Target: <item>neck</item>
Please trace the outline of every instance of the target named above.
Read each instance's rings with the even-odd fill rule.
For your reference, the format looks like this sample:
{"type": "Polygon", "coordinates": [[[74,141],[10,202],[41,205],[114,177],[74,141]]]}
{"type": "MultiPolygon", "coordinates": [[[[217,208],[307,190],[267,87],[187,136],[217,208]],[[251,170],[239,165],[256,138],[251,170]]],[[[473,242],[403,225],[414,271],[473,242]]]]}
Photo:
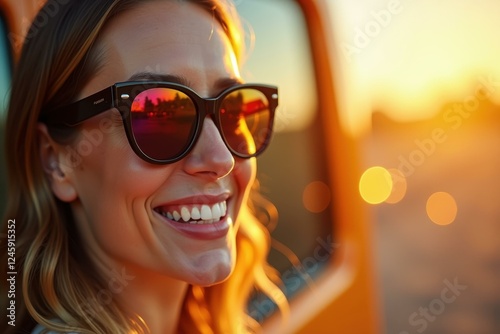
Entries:
{"type": "Polygon", "coordinates": [[[173,334],[177,333],[177,328],[183,302],[188,285],[187,283],[153,272],[127,265],[108,271],[108,287],[113,297],[122,308],[126,312],[134,319],[144,322],[150,333],[173,334]]]}

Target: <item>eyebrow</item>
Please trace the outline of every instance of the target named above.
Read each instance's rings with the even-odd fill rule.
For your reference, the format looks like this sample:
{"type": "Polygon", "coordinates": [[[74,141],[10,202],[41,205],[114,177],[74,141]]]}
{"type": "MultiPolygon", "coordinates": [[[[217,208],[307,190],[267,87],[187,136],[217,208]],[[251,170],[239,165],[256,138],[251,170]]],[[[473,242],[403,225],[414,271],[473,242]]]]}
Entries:
{"type": "Polygon", "coordinates": [[[181,84],[186,86],[190,86],[190,83],[188,79],[182,76],[170,74],[165,74],[149,72],[140,72],[132,75],[127,81],[161,81],[174,83],[181,84]]]}
{"type": "MultiPolygon", "coordinates": [[[[159,81],[175,83],[183,85],[192,88],[193,86],[187,78],[183,76],[171,74],[165,74],[149,72],[140,72],[132,75],[127,81],[159,81]]],[[[238,85],[243,83],[241,79],[232,77],[224,77],[215,81],[214,86],[216,89],[221,91],[230,87],[238,85]]]]}

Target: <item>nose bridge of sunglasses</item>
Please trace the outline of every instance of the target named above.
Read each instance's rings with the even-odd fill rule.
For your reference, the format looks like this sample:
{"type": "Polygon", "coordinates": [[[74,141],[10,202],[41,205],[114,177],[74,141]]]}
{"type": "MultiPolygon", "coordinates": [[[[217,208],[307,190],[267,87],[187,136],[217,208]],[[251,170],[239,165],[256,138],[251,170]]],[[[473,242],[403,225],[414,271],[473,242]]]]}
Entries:
{"type": "Polygon", "coordinates": [[[226,137],[225,130],[222,124],[222,118],[224,117],[224,113],[221,109],[223,105],[222,101],[227,97],[226,96],[222,97],[217,97],[201,98],[203,110],[200,110],[201,118],[200,131],[201,131],[206,122],[207,117],[211,119],[215,125],[219,133],[226,145],[230,145],[226,141],[226,137]]]}
{"type": "Polygon", "coordinates": [[[216,109],[217,102],[217,98],[202,98],[201,101],[201,105],[198,106],[202,109],[197,111],[201,117],[201,121],[203,125],[205,118],[210,117],[217,125],[217,119],[218,117],[216,109]]]}

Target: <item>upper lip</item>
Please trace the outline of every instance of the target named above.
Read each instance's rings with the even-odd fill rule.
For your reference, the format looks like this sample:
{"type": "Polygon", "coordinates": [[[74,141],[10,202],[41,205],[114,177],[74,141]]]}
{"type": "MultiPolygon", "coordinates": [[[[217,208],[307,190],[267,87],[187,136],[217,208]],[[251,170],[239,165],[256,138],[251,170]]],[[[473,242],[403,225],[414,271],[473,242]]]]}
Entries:
{"type": "Polygon", "coordinates": [[[204,194],[194,195],[166,202],[153,206],[154,209],[165,207],[173,206],[188,205],[201,205],[206,204],[208,205],[218,203],[226,200],[232,195],[228,190],[217,195],[208,195],[204,194]]]}

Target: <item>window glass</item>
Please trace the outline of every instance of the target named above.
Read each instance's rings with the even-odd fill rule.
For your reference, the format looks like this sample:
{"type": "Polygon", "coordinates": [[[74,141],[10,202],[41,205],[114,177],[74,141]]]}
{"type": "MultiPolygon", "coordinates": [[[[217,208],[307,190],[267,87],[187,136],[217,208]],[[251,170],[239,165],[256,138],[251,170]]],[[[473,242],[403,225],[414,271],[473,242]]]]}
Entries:
{"type": "MultiPolygon", "coordinates": [[[[242,75],[246,82],[263,82],[277,85],[279,89],[279,111],[276,117],[275,133],[270,147],[258,160],[258,175],[261,193],[275,205],[278,215],[277,224],[271,224],[273,247],[269,259],[270,263],[281,271],[286,293],[291,298],[299,291],[313,285],[314,280],[328,262],[333,250],[331,195],[326,170],[321,126],[318,121],[318,110],[315,77],[305,22],[300,8],[295,2],[286,0],[254,0],[250,1],[236,1],[237,8],[243,18],[247,35],[254,35],[248,44],[248,58],[242,69],[242,75]]],[[[257,298],[250,303],[250,314],[258,320],[262,320],[275,309],[268,302],[257,298]]]]}

